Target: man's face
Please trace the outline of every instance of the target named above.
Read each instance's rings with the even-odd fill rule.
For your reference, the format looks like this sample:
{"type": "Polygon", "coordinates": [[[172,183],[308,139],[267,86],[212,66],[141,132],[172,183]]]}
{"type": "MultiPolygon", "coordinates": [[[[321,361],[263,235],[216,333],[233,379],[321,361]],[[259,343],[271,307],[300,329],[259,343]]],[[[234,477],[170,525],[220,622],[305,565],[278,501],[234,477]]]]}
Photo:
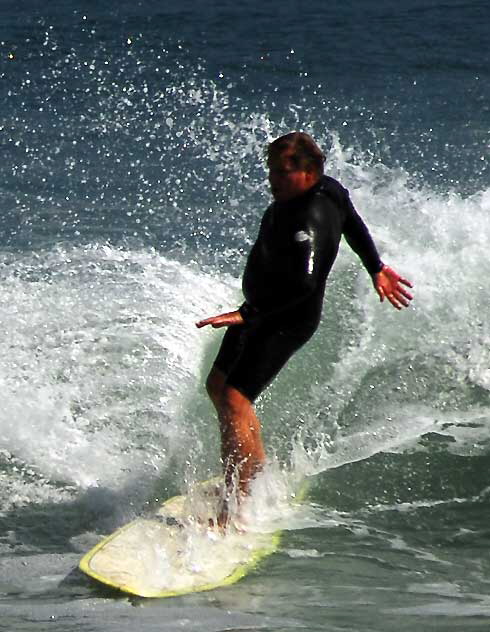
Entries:
{"type": "Polygon", "coordinates": [[[291,150],[286,150],[279,154],[270,156],[268,160],[269,174],[269,180],[273,197],[276,201],[285,202],[306,192],[318,181],[320,175],[315,171],[307,171],[296,168],[291,159],[291,150]]]}

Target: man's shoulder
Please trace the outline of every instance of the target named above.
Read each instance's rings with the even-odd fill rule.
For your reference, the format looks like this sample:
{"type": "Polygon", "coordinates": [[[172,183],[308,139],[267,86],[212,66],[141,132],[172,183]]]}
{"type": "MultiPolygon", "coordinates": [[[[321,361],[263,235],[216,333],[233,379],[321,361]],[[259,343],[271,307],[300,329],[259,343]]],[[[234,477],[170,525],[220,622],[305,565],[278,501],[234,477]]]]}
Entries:
{"type": "Polygon", "coordinates": [[[317,193],[321,195],[325,195],[329,197],[339,204],[344,204],[348,195],[348,191],[343,187],[341,183],[334,178],[326,175],[322,175],[319,181],[318,186],[317,193]]]}
{"type": "Polygon", "coordinates": [[[336,180],[332,177],[323,175],[315,186],[309,200],[307,207],[307,213],[312,217],[316,216],[321,219],[326,220],[327,216],[331,217],[333,212],[343,217],[348,206],[349,196],[348,191],[336,180]]]}

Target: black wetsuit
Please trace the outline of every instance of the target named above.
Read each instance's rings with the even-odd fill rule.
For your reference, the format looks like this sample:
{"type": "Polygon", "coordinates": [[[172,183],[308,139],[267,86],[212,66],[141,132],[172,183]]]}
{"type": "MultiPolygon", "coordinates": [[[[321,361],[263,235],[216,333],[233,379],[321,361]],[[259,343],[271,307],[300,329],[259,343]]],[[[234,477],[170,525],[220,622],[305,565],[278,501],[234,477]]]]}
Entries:
{"type": "Polygon", "coordinates": [[[331,177],[322,176],[317,184],[304,194],[284,203],[274,202],[265,212],[257,239],[248,257],[242,284],[245,301],[240,310],[246,324],[228,328],[214,365],[227,375],[227,383],[235,387],[253,401],[272,380],[292,354],[309,339],[318,326],[321,315],[326,280],[337,255],[342,234],[361,259],[366,269],[372,275],[380,271],[383,265],[367,228],[352,204],[347,190],[331,177]]]}

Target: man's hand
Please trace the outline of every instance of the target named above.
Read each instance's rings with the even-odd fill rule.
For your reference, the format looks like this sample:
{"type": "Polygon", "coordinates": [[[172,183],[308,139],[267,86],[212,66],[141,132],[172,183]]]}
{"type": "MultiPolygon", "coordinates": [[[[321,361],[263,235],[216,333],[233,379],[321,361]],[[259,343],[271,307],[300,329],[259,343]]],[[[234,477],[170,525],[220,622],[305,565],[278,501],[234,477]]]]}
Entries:
{"type": "Polygon", "coordinates": [[[402,284],[412,288],[413,286],[411,282],[397,274],[394,270],[389,267],[384,265],[380,272],[373,275],[373,283],[382,303],[386,297],[393,306],[399,310],[403,307],[408,307],[409,303],[412,299],[412,295],[403,288],[402,284]]]}
{"type": "Polygon", "coordinates": [[[208,318],[200,321],[196,323],[197,328],[201,328],[205,326],[210,325],[214,328],[219,328],[227,326],[244,324],[243,317],[239,311],[233,311],[208,318]]]}

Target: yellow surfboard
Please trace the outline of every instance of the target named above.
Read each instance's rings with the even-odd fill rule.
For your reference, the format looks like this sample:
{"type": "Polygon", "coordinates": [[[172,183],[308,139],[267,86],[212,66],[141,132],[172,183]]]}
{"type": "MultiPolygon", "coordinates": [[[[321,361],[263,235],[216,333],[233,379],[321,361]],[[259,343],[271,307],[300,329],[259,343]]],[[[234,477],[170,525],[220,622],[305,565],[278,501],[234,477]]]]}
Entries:
{"type": "Polygon", "coordinates": [[[235,583],[245,575],[263,559],[278,548],[281,531],[261,532],[250,527],[243,529],[231,525],[225,533],[208,527],[208,518],[217,516],[220,493],[220,479],[213,479],[199,484],[187,495],[174,497],[166,501],[150,515],[137,518],[102,540],[80,560],[79,569],[99,582],[133,595],[157,598],[177,596],[193,592],[210,590],[235,583]]]}

